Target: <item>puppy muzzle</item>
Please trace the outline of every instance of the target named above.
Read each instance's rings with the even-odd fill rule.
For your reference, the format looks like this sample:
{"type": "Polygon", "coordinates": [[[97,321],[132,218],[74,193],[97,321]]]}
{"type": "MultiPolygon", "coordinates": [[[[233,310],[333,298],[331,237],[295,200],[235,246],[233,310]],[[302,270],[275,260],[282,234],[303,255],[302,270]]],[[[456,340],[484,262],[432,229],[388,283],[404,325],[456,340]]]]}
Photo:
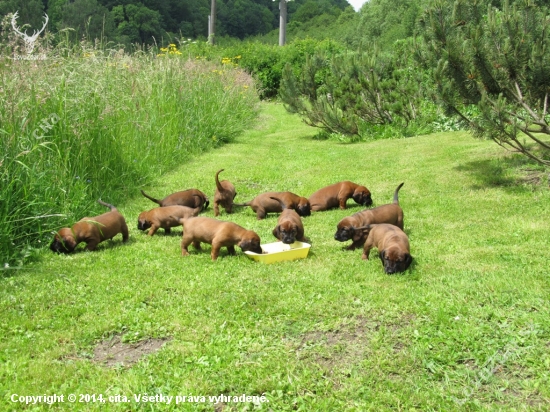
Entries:
{"type": "Polygon", "coordinates": [[[299,208],[296,210],[299,215],[303,217],[306,217],[311,215],[311,211],[310,208],[306,207],[302,207],[304,208],[299,208]]]}
{"type": "Polygon", "coordinates": [[[338,230],[335,234],[334,239],[341,242],[344,242],[352,238],[347,230],[338,230]]]}
{"type": "Polygon", "coordinates": [[[56,253],[59,253],[68,254],[72,252],[66,248],[63,244],[62,242],[56,240],[52,242],[49,249],[56,253]]]}
{"type": "Polygon", "coordinates": [[[151,227],[151,225],[147,223],[149,222],[143,221],[145,222],[139,221],[137,226],[138,230],[142,230],[142,231],[147,229],[151,227]]]}
{"type": "Polygon", "coordinates": [[[291,244],[295,242],[296,240],[295,236],[290,235],[288,236],[283,236],[282,242],[285,244],[291,244]]]}

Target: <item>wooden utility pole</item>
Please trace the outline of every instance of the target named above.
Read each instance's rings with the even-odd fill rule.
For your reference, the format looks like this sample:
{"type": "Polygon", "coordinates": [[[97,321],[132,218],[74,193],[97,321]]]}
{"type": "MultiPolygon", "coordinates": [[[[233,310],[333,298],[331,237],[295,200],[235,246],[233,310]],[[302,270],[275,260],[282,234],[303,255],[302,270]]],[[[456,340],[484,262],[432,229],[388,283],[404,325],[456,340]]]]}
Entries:
{"type": "Polygon", "coordinates": [[[215,36],[216,6],[216,0],[211,0],[211,13],[209,17],[208,37],[208,41],[212,46],[215,42],[215,36]]]}
{"type": "Polygon", "coordinates": [[[284,46],[286,42],[286,33],[287,11],[287,3],[286,5],[287,0],[280,0],[279,9],[280,7],[280,17],[279,38],[279,44],[280,46],[284,46]]]}

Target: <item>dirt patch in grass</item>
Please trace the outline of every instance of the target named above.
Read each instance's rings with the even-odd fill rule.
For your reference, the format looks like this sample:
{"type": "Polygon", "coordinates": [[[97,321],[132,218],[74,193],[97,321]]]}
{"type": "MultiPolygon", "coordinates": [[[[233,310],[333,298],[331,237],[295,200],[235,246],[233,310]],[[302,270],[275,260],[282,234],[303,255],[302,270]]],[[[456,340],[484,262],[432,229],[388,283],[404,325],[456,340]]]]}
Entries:
{"type": "Polygon", "coordinates": [[[379,325],[376,323],[364,318],[358,318],[356,323],[343,325],[337,329],[329,331],[316,331],[308,332],[301,336],[301,340],[296,351],[299,358],[304,359],[310,359],[333,374],[335,369],[341,371],[349,366],[354,365],[362,359],[369,341],[371,331],[378,329],[379,325]]]}
{"type": "Polygon", "coordinates": [[[370,356],[371,351],[370,344],[372,336],[383,328],[390,342],[392,352],[398,354],[406,350],[408,344],[400,335],[402,330],[413,322],[417,318],[410,314],[402,314],[401,318],[382,323],[377,319],[373,319],[362,317],[355,318],[331,330],[306,332],[298,337],[298,343],[295,349],[297,357],[304,362],[318,365],[323,371],[325,376],[335,377],[335,385],[339,379],[335,375],[350,376],[352,369],[360,365],[363,360],[370,356]]]}
{"type": "Polygon", "coordinates": [[[550,187],[550,175],[547,176],[545,172],[540,170],[534,169],[522,169],[522,175],[518,179],[518,183],[535,186],[543,186],[547,180],[550,187]]]}
{"type": "Polygon", "coordinates": [[[124,343],[121,339],[122,335],[118,334],[109,339],[99,343],[94,350],[94,362],[102,364],[103,366],[112,367],[119,365],[126,367],[131,366],[137,362],[143,357],[156,352],[162,348],[171,338],[157,339],[150,338],[134,343],[124,343]]]}

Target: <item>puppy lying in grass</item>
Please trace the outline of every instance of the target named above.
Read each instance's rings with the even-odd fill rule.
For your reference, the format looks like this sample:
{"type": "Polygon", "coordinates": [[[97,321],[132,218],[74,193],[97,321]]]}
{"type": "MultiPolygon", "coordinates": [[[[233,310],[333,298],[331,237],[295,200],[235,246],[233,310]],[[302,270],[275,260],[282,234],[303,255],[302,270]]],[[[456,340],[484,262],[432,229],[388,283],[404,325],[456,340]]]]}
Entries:
{"type": "Polygon", "coordinates": [[[249,202],[234,205],[241,206],[250,206],[257,216],[257,220],[265,219],[268,213],[279,213],[283,211],[280,201],[284,202],[287,208],[293,209],[301,216],[305,217],[311,215],[311,209],[310,204],[307,198],[295,194],[291,192],[266,192],[257,196],[249,202]],[[273,200],[274,197],[278,198],[281,201],[273,200]]]}

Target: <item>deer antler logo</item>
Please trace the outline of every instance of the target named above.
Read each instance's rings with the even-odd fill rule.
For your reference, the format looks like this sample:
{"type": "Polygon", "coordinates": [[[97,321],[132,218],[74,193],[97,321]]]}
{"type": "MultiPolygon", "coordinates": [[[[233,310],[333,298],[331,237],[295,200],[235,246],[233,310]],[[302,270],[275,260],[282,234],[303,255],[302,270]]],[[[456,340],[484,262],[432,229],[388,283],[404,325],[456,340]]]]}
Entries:
{"type": "Polygon", "coordinates": [[[23,39],[25,42],[25,47],[27,54],[31,54],[34,49],[35,43],[38,37],[44,30],[49,20],[48,16],[45,12],[45,21],[43,27],[38,31],[35,30],[31,36],[27,36],[26,32],[22,32],[18,29],[16,25],[16,21],[18,16],[18,10],[12,17],[11,23],[13,28],[16,33],[23,37],[23,39]]]}

